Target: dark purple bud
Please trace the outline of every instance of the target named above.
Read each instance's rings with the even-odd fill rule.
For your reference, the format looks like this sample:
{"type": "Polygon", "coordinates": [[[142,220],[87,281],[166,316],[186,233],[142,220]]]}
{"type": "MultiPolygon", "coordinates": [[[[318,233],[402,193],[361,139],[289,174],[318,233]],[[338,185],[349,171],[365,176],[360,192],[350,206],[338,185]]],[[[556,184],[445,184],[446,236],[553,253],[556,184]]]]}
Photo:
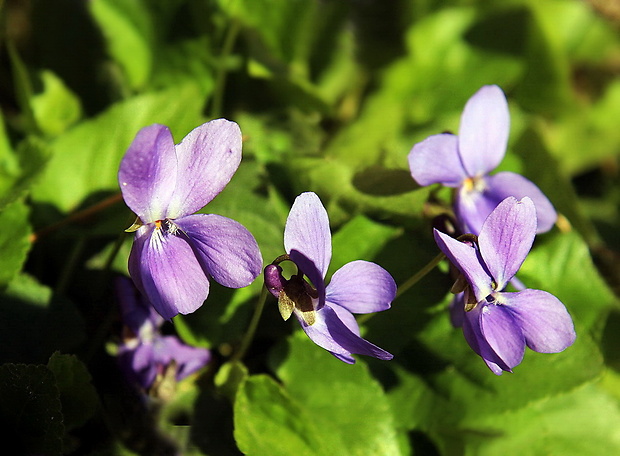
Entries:
{"type": "Polygon", "coordinates": [[[283,270],[279,265],[271,264],[266,266],[264,270],[264,281],[265,285],[268,290],[274,297],[279,298],[280,292],[283,291],[286,281],[282,275],[283,270]]]}

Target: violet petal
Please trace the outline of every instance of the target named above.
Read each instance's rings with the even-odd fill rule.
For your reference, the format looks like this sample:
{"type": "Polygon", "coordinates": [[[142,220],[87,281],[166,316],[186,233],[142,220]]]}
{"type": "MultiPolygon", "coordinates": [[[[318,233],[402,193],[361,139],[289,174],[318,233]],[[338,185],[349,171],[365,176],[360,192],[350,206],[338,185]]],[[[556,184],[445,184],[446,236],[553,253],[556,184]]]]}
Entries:
{"type": "Polygon", "coordinates": [[[487,365],[496,375],[500,375],[505,371],[511,372],[511,367],[506,364],[495,352],[483,336],[481,326],[481,311],[484,304],[480,304],[471,311],[464,313],[463,326],[463,333],[466,340],[475,353],[479,355],[484,360],[487,365]]]}
{"type": "Polygon", "coordinates": [[[256,241],[250,232],[238,222],[222,216],[213,214],[196,214],[176,219],[175,223],[186,236],[204,270],[222,285],[233,288],[240,288],[249,285],[260,273],[262,269],[262,257],[256,241]]]}
{"type": "Polygon", "coordinates": [[[211,357],[209,350],[203,348],[190,346],[184,344],[175,336],[162,336],[153,341],[154,351],[154,360],[159,363],[165,366],[174,360],[177,365],[176,379],[181,380],[205,366],[209,361],[211,357]]]}
{"type": "Polygon", "coordinates": [[[437,244],[440,249],[450,261],[465,277],[467,281],[471,286],[477,300],[480,301],[484,299],[493,292],[492,283],[492,279],[484,267],[475,248],[469,245],[452,238],[449,236],[434,229],[434,237],[437,244]]]}
{"type": "Polygon", "coordinates": [[[176,157],[178,161],[178,173],[176,186],[171,197],[167,217],[173,219],[194,213],[203,207],[222,191],[231,179],[240,164],[242,152],[242,142],[241,131],[236,123],[223,119],[218,119],[206,123],[191,131],[176,148],[176,157]]]}
{"type": "Polygon", "coordinates": [[[437,183],[450,187],[456,187],[461,184],[464,179],[468,177],[467,173],[463,167],[458,149],[458,138],[452,134],[439,134],[428,137],[421,142],[414,145],[408,156],[409,166],[413,179],[421,186],[425,186],[437,183]]]}
{"type": "Polygon", "coordinates": [[[536,230],[536,210],[532,201],[526,197],[519,201],[512,197],[508,197],[500,203],[483,224],[478,240],[481,255],[488,269],[496,283],[496,290],[503,290],[509,281],[518,271],[529,252],[534,241],[536,230]]]}
{"type": "Polygon", "coordinates": [[[383,311],[390,308],[391,303],[395,296],[397,287],[393,277],[384,269],[375,263],[359,260],[346,264],[334,273],[329,284],[326,288],[326,300],[335,303],[353,313],[359,314],[383,311]]]}
{"type": "Polygon", "coordinates": [[[553,295],[546,291],[527,289],[521,292],[509,293],[501,293],[501,300],[513,314],[514,318],[521,327],[527,344],[532,350],[542,353],[555,353],[563,351],[575,341],[576,335],[571,317],[562,302],[553,295]]]}
{"type": "Polygon", "coordinates": [[[170,319],[179,313],[186,314],[193,312],[202,305],[209,292],[209,281],[198,261],[192,249],[185,239],[177,235],[168,233],[149,225],[147,230],[138,230],[133,246],[141,256],[133,255],[130,264],[130,270],[132,277],[137,276],[144,292],[155,308],[165,319],[170,319]]]}
{"type": "Polygon", "coordinates": [[[501,305],[490,304],[480,306],[480,326],[483,337],[500,359],[511,369],[520,363],[523,359],[525,347],[525,339],[520,327],[510,311],[501,305]]]}
{"type": "Polygon", "coordinates": [[[495,85],[481,87],[468,101],[462,113],[458,136],[459,150],[463,165],[470,177],[480,176],[488,173],[497,167],[505,155],[510,129],[510,119],[507,101],[503,91],[495,85]]]}
{"type": "Polygon", "coordinates": [[[295,313],[303,329],[311,340],[316,344],[336,355],[341,355],[338,358],[351,364],[356,361],[349,355],[354,354],[361,354],[375,357],[384,360],[388,360],[392,359],[393,355],[360,337],[351,331],[338,317],[335,311],[326,304],[321,309],[316,311],[316,322],[312,325],[307,325],[301,316],[299,316],[297,310],[295,313]]]}
{"type": "Polygon", "coordinates": [[[120,164],[118,176],[120,188],[124,199],[129,208],[145,223],[149,223],[166,218],[172,192],[176,185],[177,171],[177,162],[173,138],[168,128],[162,125],[155,124],[141,129],[129,147],[120,164]]]}
{"type": "Polygon", "coordinates": [[[284,246],[292,261],[298,265],[316,288],[319,293],[319,309],[323,306],[325,299],[325,291],[324,278],[327,272],[331,258],[332,251],[331,242],[331,234],[327,212],[316,194],[311,192],[306,192],[297,197],[290,211],[284,230],[284,246]]]}
{"type": "Polygon", "coordinates": [[[537,228],[537,233],[543,233],[549,231],[553,226],[557,219],[557,214],[552,204],[540,189],[532,182],[526,178],[518,174],[510,172],[501,172],[486,178],[487,186],[485,197],[499,203],[509,196],[512,196],[520,200],[525,197],[529,197],[533,202],[536,208],[537,228]]]}

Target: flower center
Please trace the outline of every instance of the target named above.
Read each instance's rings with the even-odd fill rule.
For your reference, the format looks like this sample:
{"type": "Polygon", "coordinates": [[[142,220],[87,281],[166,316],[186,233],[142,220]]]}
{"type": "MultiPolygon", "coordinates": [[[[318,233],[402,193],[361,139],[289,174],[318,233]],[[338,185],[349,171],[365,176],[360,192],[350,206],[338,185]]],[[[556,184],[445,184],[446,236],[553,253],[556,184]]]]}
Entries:
{"type": "Polygon", "coordinates": [[[463,190],[468,193],[481,193],[486,189],[486,184],[483,176],[478,176],[474,177],[469,177],[464,180],[462,186],[463,190]]]}

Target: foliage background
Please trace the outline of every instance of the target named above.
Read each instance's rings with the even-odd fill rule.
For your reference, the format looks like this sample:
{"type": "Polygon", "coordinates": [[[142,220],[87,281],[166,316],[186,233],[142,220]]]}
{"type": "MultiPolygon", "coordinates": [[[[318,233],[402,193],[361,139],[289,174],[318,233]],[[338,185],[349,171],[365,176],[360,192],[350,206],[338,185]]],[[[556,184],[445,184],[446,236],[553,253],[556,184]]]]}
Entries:
{"type": "Polygon", "coordinates": [[[0,427],[4,444],[21,454],[97,454],[408,455],[583,455],[620,454],[620,310],[619,164],[620,144],[620,16],[617,2],[569,0],[287,0],[0,0],[0,427]],[[145,395],[124,382],[113,355],[122,331],[112,281],[125,270],[132,237],[122,232],[134,219],[120,199],[116,176],[120,159],[139,128],[155,122],[169,125],[177,141],[202,122],[223,116],[239,123],[244,135],[244,161],[230,185],[205,210],[239,220],[257,237],[266,264],[283,252],[282,231],[292,200],[303,191],[316,191],[328,209],[334,235],[333,270],[353,259],[377,261],[401,284],[437,254],[429,224],[450,196],[438,188],[418,188],[410,177],[406,157],[413,144],[431,134],[456,129],[465,101],[484,84],[499,84],[509,97],[512,122],[509,152],[500,169],[522,173],[543,188],[562,216],[556,228],[538,239],[519,276],[529,286],[555,293],[574,317],[578,338],[574,346],[555,356],[528,352],[514,373],[495,377],[450,325],[447,313],[449,278],[437,269],[393,303],[393,308],[365,322],[364,336],[396,355],[391,363],[365,358],[348,367],[308,341],[295,323],[281,321],[274,300],[269,300],[251,349],[241,363],[229,361],[246,330],[262,281],[237,292],[213,285],[207,303],[193,315],[175,318],[165,331],[179,334],[185,342],[212,349],[215,360],[200,374],[145,395]]]}

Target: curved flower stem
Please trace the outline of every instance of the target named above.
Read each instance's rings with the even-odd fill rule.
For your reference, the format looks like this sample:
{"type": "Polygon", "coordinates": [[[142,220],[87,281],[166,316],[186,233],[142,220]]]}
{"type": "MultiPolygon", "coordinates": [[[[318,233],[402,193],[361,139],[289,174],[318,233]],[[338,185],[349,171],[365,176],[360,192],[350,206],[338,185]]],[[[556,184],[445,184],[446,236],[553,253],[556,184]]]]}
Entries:
{"type": "Polygon", "coordinates": [[[42,237],[61,228],[66,225],[79,220],[87,218],[123,200],[120,192],[119,192],[94,205],[74,213],[70,215],[66,218],[52,225],[43,228],[30,236],[29,240],[32,244],[37,241],[42,237]]]}
{"type": "Polygon", "coordinates": [[[252,341],[260,320],[268,292],[266,287],[263,286],[259,297],[250,323],[241,343],[239,350],[235,353],[231,359],[231,362],[236,362],[241,360],[245,355],[252,341]]]}
{"type": "Polygon", "coordinates": [[[404,293],[421,279],[425,276],[441,262],[446,256],[442,253],[441,253],[434,257],[431,261],[415,274],[411,277],[405,282],[398,287],[395,299],[404,293]]]}
{"type": "MultiPolygon", "coordinates": [[[[404,293],[410,288],[414,285],[436,267],[445,257],[445,256],[442,252],[435,257],[420,270],[415,274],[408,279],[408,280],[398,287],[394,300],[404,293]]],[[[358,324],[362,324],[368,321],[373,316],[377,313],[371,313],[369,314],[365,314],[360,316],[356,319],[358,324]]]]}

